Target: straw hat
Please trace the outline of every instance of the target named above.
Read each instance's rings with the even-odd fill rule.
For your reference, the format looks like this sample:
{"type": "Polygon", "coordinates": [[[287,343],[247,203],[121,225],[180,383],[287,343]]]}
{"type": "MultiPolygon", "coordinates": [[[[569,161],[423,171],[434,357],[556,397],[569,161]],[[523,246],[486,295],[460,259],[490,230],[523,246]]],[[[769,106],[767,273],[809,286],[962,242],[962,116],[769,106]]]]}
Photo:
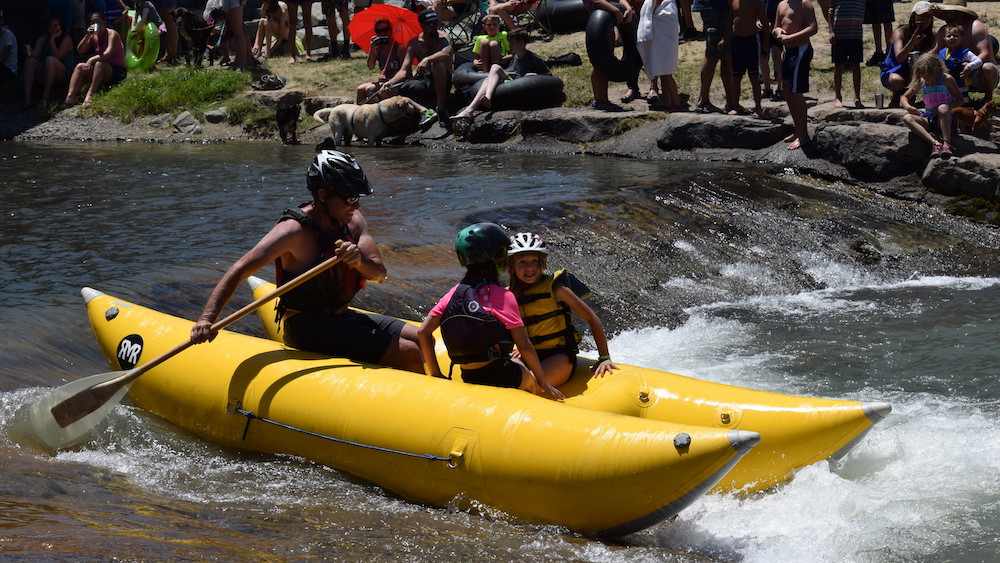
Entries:
{"type": "Polygon", "coordinates": [[[971,17],[973,19],[978,19],[978,13],[966,6],[966,0],[943,0],[942,2],[932,5],[931,12],[934,15],[942,14],[946,12],[961,14],[971,17]]]}

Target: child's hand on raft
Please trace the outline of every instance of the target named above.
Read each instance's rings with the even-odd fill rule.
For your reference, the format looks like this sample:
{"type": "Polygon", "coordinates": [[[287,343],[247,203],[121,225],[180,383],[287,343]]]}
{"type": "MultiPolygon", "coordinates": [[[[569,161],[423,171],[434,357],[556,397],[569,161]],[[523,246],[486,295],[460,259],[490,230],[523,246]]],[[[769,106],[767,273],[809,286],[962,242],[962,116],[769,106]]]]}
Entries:
{"type": "Polygon", "coordinates": [[[566,399],[562,392],[557,389],[544,380],[540,382],[544,390],[553,397],[556,401],[562,402],[566,399]]]}
{"type": "Polygon", "coordinates": [[[621,369],[609,359],[603,360],[594,365],[594,377],[603,377],[606,375],[611,374],[613,370],[621,369]]]}

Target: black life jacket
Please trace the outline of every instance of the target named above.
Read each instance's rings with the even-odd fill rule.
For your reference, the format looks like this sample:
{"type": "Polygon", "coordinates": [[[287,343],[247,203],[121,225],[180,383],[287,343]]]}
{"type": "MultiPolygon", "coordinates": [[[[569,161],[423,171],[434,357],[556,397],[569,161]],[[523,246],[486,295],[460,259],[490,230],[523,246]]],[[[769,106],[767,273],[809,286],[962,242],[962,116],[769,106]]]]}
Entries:
{"type": "Polygon", "coordinates": [[[441,334],[453,364],[463,364],[488,361],[509,356],[514,346],[510,332],[498,319],[484,309],[477,299],[477,288],[488,282],[480,281],[473,285],[459,283],[441,316],[441,334]]]}
{"type": "MultiPolygon", "coordinates": [[[[350,302],[356,293],[364,288],[364,278],[354,269],[341,262],[336,264],[326,272],[312,278],[282,296],[279,305],[279,316],[287,309],[308,312],[335,312],[350,302]]],[[[337,239],[356,243],[347,225],[341,223],[338,233],[334,234],[323,230],[301,207],[286,209],[277,221],[294,220],[313,231],[317,236],[323,251],[313,265],[318,264],[335,254],[337,239]]],[[[275,260],[276,284],[280,286],[297,275],[288,272],[283,268],[280,257],[275,260]]]]}

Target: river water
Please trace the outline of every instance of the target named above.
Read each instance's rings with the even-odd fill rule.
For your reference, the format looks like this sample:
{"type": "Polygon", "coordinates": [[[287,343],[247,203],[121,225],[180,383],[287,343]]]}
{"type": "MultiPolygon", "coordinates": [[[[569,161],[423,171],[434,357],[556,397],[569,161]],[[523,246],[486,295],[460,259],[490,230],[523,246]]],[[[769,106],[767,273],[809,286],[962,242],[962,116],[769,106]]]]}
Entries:
{"type": "MultiPolygon", "coordinates": [[[[281,209],[306,199],[303,179],[310,148],[263,145],[73,145],[0,143],[0,277],[3,295],[0,377],[0,559],[97,558],[255,560],[282,559],[680,561],[995,561],[1000,535],[1000,343],[995,335],[1000,308],[997,233],[837,184],[804,179],[782,169],[561,156],[394,149],[356,151],[377,190],[362,206],[389,267],[389,281],[366,292],[361,304],[418,319],[459,273],[450,244],[457,229],[480,219],[543,232],[553,241],[552,264],[569,266],[595,290],[594,304],[611,332],[614,358],[714,381],[787,393],[893,403],[895,409],[843,461],[809,466],[784,486],[753,496],[716,495],[703,498],[675,520],[614,542],[600,542],[553,527],[516,522],[500,513],[475,514],[414,505],[357,480],[298,458],[252,455],[206,443],[123,402],[88,444],[56,453],[38,446],[20,430],[26,408],[53,386],[108,370],[91,335],[78,289],[83,285],[193,319],[217,277],[267,229],[281,209]]],[[[233,329],[261,334],[250,317],[233,329]]],[[[250,301],[243,291],[234,305],[250,301]]]]}

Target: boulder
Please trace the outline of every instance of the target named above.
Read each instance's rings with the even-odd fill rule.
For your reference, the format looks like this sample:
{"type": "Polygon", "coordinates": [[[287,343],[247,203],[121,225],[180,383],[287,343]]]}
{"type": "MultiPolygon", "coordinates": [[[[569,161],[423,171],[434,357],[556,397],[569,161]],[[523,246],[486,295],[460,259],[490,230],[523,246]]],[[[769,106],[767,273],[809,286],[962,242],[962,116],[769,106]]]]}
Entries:
{"type": "Polygon", "coordinates": [[[155,129],[159,129],[167,127],[171,124],[172,119],[172,115],[168,113],[158,116],[149,122],[149,126],[155,129]]]}
{"type": "Polygon", "coordinates": [[[922,184],[929,189],[945,195],[954,196],[966,195],[996,201],[1000,196],[1000,155],[975,153],[958,158],[935,158],[930,161],[921,178],[922,184]]]}
{"type": "Polygon", "coordinates": [[[202,130],[200,122],[188,111],[184,111],[176,117],[172,123],[173,131],[179,133],[190,135],[202,134],[202,130]]]}
{"type": "Polygon", "coordinates": [[[792,126],[784,121],[718,114],[672,113],[664,122],[657,143],[662,150],[704,148],[708,147],[731,149],[762,149],[776,144],[793,131],[792,126]]]}
{"type": "Polygon", "coordinates": [[[629,112],[613,113],[565,108],[552,108],[526,113],[521,122],[521,134],[526,137],[539,136],[550,137],[570,142],[580,143],[606,140],[616,135],[620,122],[646,114],[646,112],[629,112]]]}
{"type": "Polygon", "coordinates": [[[517,133],[519,122],[523,115],[521,111],[500,111],[479,114],[473,122],[467,126],[459,120],[454,120],[453,125],[456,131],[465,141],[476,144],[483,143],[502,143],[506,141],[517,133]]]}
{"type": "Polygon", "coordinates": [[[217,109],[205,112],[204,117],[207,122],[215,124],[222,123],[227,119],[228,115],[228,111],[226,107],[221,107],[217,109]]]}
{"type": "Polygon", "coordinates": [[[872,181],[883,181],[924,169],[929,157],[929,146],[903,127],[883,124],[856,123],[818,127],[813,140],[813,156],[826,159],[844,166],[856,178],[872,181]]]}
{"type": "Polygon", "coordinates": [[[296,89],[286,87],[279,90],[269,90],[253,91],[247,92],[247,96],[270,108],[276,108],[278,104],[293,104],[302,103],[305,97],[304,92],[296,89]]]}

